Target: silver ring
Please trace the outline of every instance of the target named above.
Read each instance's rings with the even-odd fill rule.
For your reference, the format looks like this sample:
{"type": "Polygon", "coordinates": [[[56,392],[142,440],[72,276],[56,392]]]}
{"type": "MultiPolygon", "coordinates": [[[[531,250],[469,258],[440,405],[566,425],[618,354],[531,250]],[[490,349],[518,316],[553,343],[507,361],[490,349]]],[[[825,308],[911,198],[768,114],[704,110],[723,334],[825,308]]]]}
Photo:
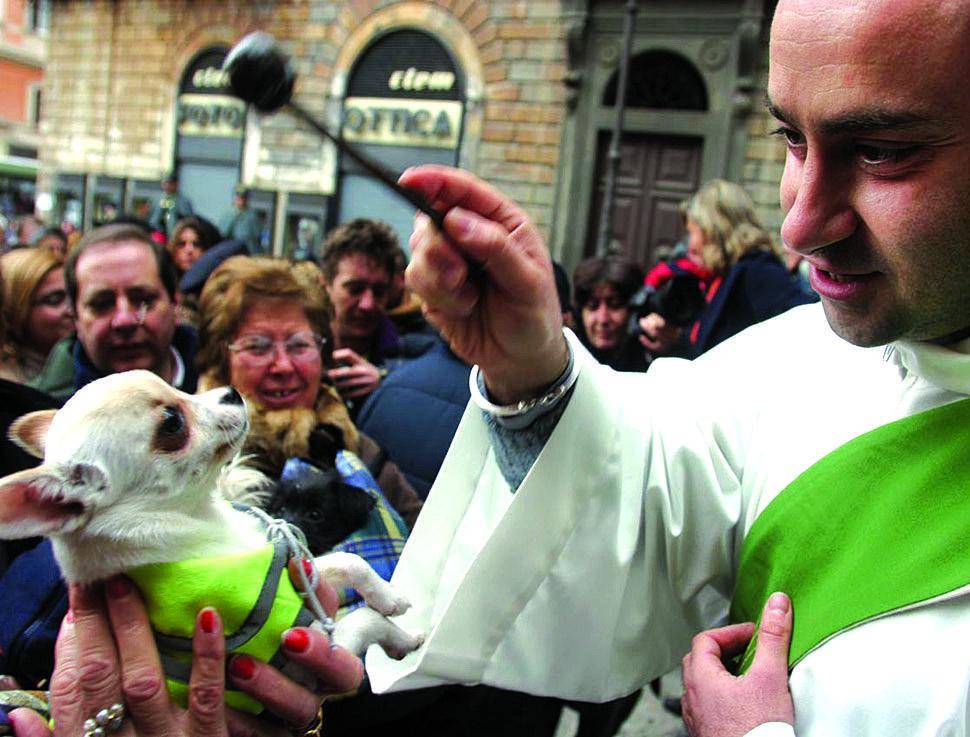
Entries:
{"type": "Polygon", "coordinates": [[[105,737],[105,735],[118,731],[122,726],[125,715],[125,711],[124,706],[120,703],[115,703],[106,709],[102,709],[92,718],[86,720],[83,726],[84,730],[83,737],[105,737]]]}

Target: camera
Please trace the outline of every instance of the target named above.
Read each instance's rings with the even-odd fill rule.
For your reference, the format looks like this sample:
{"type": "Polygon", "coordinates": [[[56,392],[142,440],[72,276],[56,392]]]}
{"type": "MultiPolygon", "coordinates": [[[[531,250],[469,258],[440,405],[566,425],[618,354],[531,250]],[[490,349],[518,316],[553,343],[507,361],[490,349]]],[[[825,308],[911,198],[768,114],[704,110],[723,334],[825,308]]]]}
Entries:
{"type": "Polygon", "coordinates": [[[631,297],[628,303],[631,313],[627,332],[634,337],[642,332],[638,320],[652,313],[660,314],[668,323],[681,327],[688,327],[698,320],[706,305],[706,301],[700,279],[692,273],[678,270],[658,287],[643,286],[631,297]]]}

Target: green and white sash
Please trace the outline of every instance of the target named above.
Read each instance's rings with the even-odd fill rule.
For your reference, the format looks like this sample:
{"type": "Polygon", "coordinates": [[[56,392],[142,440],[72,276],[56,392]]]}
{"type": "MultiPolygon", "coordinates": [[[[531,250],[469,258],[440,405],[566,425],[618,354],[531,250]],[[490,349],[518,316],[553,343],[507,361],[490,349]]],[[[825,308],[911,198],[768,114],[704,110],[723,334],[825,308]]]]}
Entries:
{"type": "MultiPolygon", "coordinates": [[[[815,463],[783,490],[759,515],[743,543],[730,617],[732,622],[758,621],[766,599],[775,591],[785,591],[793,601],[794,627],[789,659],[789,669],[830,637],[874,618],[937,598],[970,583],[970,399],[965,399],[884,425],[852,440],[815,463]]],[[[757,640],[753,638],[739,664],[743,673],[753,660],[757,640]]]]}

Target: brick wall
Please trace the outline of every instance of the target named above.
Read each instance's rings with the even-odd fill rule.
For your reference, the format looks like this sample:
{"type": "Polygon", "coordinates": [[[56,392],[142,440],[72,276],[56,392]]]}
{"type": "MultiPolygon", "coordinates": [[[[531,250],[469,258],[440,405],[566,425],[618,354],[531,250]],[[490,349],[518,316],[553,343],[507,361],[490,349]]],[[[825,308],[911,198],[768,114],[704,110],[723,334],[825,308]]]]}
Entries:
{"type": "MultiPolygon", "coordinates": [[[[480,99],[473,102],[466,120],[477,114],[480,123],[465,130],[471,168],[521,202],[545,230],[550,221],[563,111],[564,50],[559,2],[514,0],[440,0],[434,3],[369,0],[266,2],[183,0],[142,0],[127,2],[69,0],[55,5],[45,95],[45,145],[41,153],[45,173],[72,171],[155,179],[170,165],[174,138],[174,111],[180,72],[195,52],[217,40],[230,42],[256,27],[274,34],[293,56],[299,78],[298,94],[308,108],[333,119],[335,111],[327,102],[336,74],[348,72],[337,64],[346,45],[361,42],[361,29],[377,16],[385,26],[416,25],[437,32],[447,45],[459,48],[459,63],[481,75],[480,99]]],[[[323,165],[317,140],[299,130],[291,118],[280,115],[261,120],[257,146],[247,149],[250,182],[264,188],[312,189],[312,175],[304,187],[293,181],[299,172],[323,165]]]]}

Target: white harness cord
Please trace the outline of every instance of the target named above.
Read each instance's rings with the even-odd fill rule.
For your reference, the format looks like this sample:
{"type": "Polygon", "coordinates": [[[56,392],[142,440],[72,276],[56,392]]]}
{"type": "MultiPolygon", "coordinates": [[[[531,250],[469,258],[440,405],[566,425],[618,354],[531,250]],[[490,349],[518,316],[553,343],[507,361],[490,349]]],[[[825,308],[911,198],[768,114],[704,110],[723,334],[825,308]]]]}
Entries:
{"type": "Polygon", "coordinates": [[[311,562],[312,575],[308,576],[302,564],[297,567],[303,591],[298,592],[332,641],[334,620],[327,615],[315,592],[320,579],[319,572],[313,562],[313,557],[308,548],[304,534],[300,529],[281,519],[275,519],[259,508],[252,506],[245,510],[258,518],[266,527],[266,533],[268,541],[282,540],[287,546],[291,555],[311,562]]]}

